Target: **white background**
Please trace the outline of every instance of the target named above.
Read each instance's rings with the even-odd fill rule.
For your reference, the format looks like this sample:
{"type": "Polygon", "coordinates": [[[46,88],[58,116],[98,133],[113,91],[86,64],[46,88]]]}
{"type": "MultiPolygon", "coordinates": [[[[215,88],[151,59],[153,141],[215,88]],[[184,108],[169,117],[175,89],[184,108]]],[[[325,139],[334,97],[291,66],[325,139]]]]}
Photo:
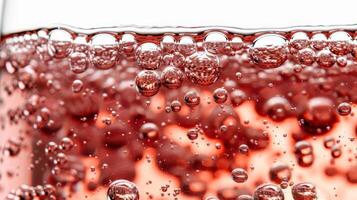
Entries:
{"type": "Polygon", "coordinates": [[[247,0],[243,1],[235,0],[177,0],[173,1],[169,0],[95,0],[7,0],[3,24],[3,32],[6,33],[60,23],[75,26],[86,28],[125,25],[164,26],[204,26],[211,25],[241,27],[245,28],[282,27],[300,25],[322,25],[357,24],[357,1],[351,0],[326,1],[320,0],[298,0],[294,1],[280,0],[247,0]]]}

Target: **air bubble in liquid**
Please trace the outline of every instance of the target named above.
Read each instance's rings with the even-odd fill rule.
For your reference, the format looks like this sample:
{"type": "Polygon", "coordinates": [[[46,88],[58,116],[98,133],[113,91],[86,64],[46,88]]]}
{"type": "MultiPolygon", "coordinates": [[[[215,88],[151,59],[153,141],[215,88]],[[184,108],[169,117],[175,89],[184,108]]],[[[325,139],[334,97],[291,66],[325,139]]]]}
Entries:
{"type": "Polygon", "coordinates": [[[203,46],[205,49],[207,51],[214,54],[223,53],[227,45],[227,38],[225,34],[220,32],[210,32],[210,34],[209,32],[204,40],[203,45],[203,46]]]}
{"type": "Polygon", "coordinates": [[[74,80],[72,84],[72,91],[75,93],[80,93],[78,92],[82,91],[83,87],[83,82],[80,80],[74,80]]]}
{"type": "Polygon", "coordinates": [[[177,46],[175,39],[172,35],[166,35],[162,38],[161,43],[161,48],[162,48],[164,52],[168,53],[172,53],[176,50],[177,46]]]}
{"type": "Polygon", "coordinates": [[[213,95],[214,101],[219,104],[221,104],[225,102],[226,102],[226,101],[228,97],[228,93],[226,89],[222,88],[216,88],[218,89],[214,90],[213,95]]]}
{"type": "Polygon", "coordinates": [[[77,74],[82,73],[88,68],[89,62],[88,57],[85,53],[81,52],[73,52],[69,57],[69,63],[71,71],[77,74]]]}
{"type": "Polygon", "coordinates": [[[289,42],[289,43],[290,48],[297,49],[295,50],[300,50],[309,46],[310,44],[309,38],[305,32],[297,32],[293,34],[289,42]]]}
{"type": "Polygon", "coordinates": [[[311,65],[315,62],[316,56],[316,55],[315,51],[309,48],[305,48],[300,50],[299,50],[297,54],[297,58],[300,64],[307,65],[307,66],[311,65]]]}
{"type": "Polygon", "coordinates": [[[218,57],[215,56],[207,52],[199,52],[187,57],[186,61],[185,70],[186,75],[193,83],[201,85],[210,85],[217,81],[219,77],[221,72],[221,68],[218,57]]]}
{"type": "Polygon", "coordinates": [[[161,48],[157,45],[153,43],[151,43],[147,42],[149,43],[144,43],[139,46],[136,51],[136,61],[139,66],[145,69],[151,70],[158,69],[158,66],[159,68],[161,62],[162,56],[161,48]]]}
{"type": "Polygon", "coordinates": [[[352,48],[352,38],[347,32],[341,31],[337,31],[333,33],[332,33],[329,38],[329,48],[331,52],[337,55],[345,55],[351,52],[352,48]]]}
{"type": "Polygon", "coordinates": [[[175,112],[179,112],[181,109],[181,103],[177,100],[175,100],[171,102],[170,106],[172,111],[175,112]]]}
{"type": "Polygon", "coordinates": [[[127,60],[134,60],[135,55],[135,51],[137,47],[137,43],[136,39],[134,35],[129,33],[125,33],[127,34],[123,34],[119,42],[119,46],[118,49],[121,57],[126,59],[127,60]]]}
{"type": "Polygon", "coordinates": [[[281,188],[278,186],[274,184],[264,184],[257,187],[253,195],[253,199],[256,200],[284,200],[284,194],[281,188]]]}
{"type": "Polygon", "coordinates": [[[237,168],[233,169],[231,173],[232,177],[233,180],[237,183],[243,183],[247,181],[248,177],[248,173],[244,169],[240,168],[237,168]]]}
{"type": "Polygon", "coordinates": [[[194,90],[187,92],[184,96],[184,100],[187,106],[188,105],[190,107],[194,107],[199,105],[200,103],[200,97],[198,93],[195,91],[194,90]]]}
{"type": "Polygon", "coordinates": [[[116,64],[118,56],[118,45],[116,39],[113,35],[105,33],[101,33],[93,36],[91,40],[91,44],[90,55],[91,62],[96,68],[105,70],[108,69],[113,68],[116,64]]]}
{"type": "Polygon", "coordinates": [[[187,132],[187,137],[191,140],[196,140],[198,137],[199,133],[199,129],[195,128],[191,128],[193,129],[189,129],[187,132]]]}
{"type": "Polygon", "coordinates": [[[196,52],[197,50],[197,45],[193,39],[192,37],[188,36],[184,36],[180,38],[178,45],[178,49],[180,53],[187,56],[192,54],[196,52]]]}
{"type": "Polygon", "coordinates": [[[256,39],[253,43],[253,44],[249,51],[249,54],[253,62],[258,66],[262,68],[276,68],[280,66],[286,61],[287,57],[287,41],[283,36],[275,34],[264,34],[256,39]]]}
{"type": "Polygon", "coordinates": [[[183,81],[184,75],[182,71],[178,68],[173,66],[168,66],[162,71],[161,76],[161,83],[165,86],[170,89],[176,89],[180,87],[181,87],[183,81]]]}
{"type": "Polygon", "coordinates": [[[49,33],[48,50],[50,55],[56,58],[64,58],[66,57],[72,52],[73,48],[73,40],[72,35],[68,32],[64,30],[60,29],[55,29],[49,33]]]}
{"type": "Polygon", "coordinates": [[[351,112],[352,109],[350,104],[346,102],[343,102],[339,104],[337,108],[338,114],[341,116],[346,116],[352,113],[351,112]]]}
{"type": "Polygon", "coordinates": [[[293,186],[292,189],[292,195],[294,199],[295,200],[316,200],[317,198],[316,189],[314,185],[310,183],[302,182],[304,183],[299,183],[293,186]]]}
{"type": "Polygon", "coordinates": [[[326,35],[322,33],[317,33],[313,35],[311,39],[311,45],[314,49],[319,50],[320,50],[324,49],[327,45],[328,44],[326,35]]]}
{"type": "Polygon", "coordinates": [[[135,184],[129,181],[125,180],[117,180],[113,182],[112,182],[109,187],[107,193],[107,200],[139,200],[139,193],[137,188],[135,184]]]}
{"type": "Polygon", "coordinates": [[[140,72],[139,73],[136,77],[135,82],[138,90],[141,95],[148,97],[155,95],[157,93],[158,93],[161,83],[160,81],[160,77],[156,71],[148,70],[144,70],[140,72]]]}

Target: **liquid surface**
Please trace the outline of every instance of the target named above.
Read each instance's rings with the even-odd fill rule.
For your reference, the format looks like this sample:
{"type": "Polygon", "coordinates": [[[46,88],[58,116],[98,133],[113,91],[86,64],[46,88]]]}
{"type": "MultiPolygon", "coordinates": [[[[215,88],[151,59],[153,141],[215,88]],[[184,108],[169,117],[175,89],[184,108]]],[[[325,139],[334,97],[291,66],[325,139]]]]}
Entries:
{"type": "Polygon", "coordinates": [[[355,104],[357,100],[356,73],[357,44],[355,40],[356,32],[350,27],[310,27],[294,29],[244,31],[230,28],[206,28],[149,29],[130,27],[109,30],[95,29],[87,31],[62,27],[33,30],[5,36],[1,43],[0,55],[2,103],[0,109],[1,140],[0,197],[7,199],[83,199],[134,200],[140,199],[271,200],[353,200],[357,194],[356,129],[355,104]]]}

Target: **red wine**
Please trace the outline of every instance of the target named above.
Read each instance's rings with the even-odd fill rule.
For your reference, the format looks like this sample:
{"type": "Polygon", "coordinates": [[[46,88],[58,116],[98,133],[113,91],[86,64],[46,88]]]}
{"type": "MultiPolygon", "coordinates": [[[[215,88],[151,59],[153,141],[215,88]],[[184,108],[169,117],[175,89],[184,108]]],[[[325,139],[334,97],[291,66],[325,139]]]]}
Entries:
{"type": "Polygon", "coordinates": [[[133,27],[85,30],[63,27],[32,30],[4,36],[1,42],[0,56],[2,105],[1,110],[2,145],[1,168],[1,197],[7,199],[105,199],[112,200],[165,199],[275,200],[354,199],[357,189],[357,182],[355,104],[357,100],[356,73],[357,44],[354,39],[356,34],[352,27],[306,27],[276,30],[243,30],[223,27],[187,28],[154,28],[150,29],[133,27]]]}

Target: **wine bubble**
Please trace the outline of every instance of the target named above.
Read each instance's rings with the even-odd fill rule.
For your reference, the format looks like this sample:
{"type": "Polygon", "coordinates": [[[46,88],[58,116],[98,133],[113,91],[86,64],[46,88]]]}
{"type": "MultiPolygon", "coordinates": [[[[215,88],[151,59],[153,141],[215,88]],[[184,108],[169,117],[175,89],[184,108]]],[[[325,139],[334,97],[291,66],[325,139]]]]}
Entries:
{"type": "Polygon", "coordinates": [[[139,46],[136,51],[136,61],[138,65],[145,69],[151,70],[158,69],[160,65],[162,57],[162,55],[161,48],[157,45],[153,43],[151,43],[147,42],[149,43],[144,43],[139,46]]]}
{"type": "Polygon", "coordinates": [[[351,114],[352,109],[350,104],[347,102],[343,102],[339,104],[337,108],[338,114],[341,116],[346,116],[350,114],[351,114]]]}
{"type": "Polygon", "coordinates": [[[345,55],[351,52],[352,46],[352,38],[347,32],[341,31],[337,31],[333,33],[332,33],[329,38],[329,48],[331,52],[337,55],[345,55]]]}
{"type": "Polygon", "coordinates": [[[190,107],[195,107],[199,105],[200,103],[200,98],[199,94],[195,91],[194,90],[192,91],[188,91],[184,96],[184,100],[187,106],[188,105],[190,107]]]}
{"type": "Polygon", "coordinates": [[[224,53],[225,48],[227,45],[227,38],[224,33],[218,32],[209,32],[205,38],[203,44],[203,46],[205,49],[207,51],[214,54],[223,53],[224,53]]]}
{"type": "Polygon", "coordinates": [[[64,30],[60,29],[55,29],[49,33],[48,50],[50,55],[56,58],[64,58],[66,57],[72,52],[73,48],[73,40],[72,35],[68,32],[64,30]]]}
{"type": "Polygon", "coordinates": [[[88,57],[85,53],[81,52],[73,52],[75,53],[71,53],[69,57],[69,63],[71,71],[77,74],[82,73],[87,70],[88,66],[89,66],[89,62],[88,57]]]}
{"type": "Polygon", "coordinates": [[[292,189],[292,195],[294,199],[295,200],[316,200],[317,198],[316,189],[314,185],[310,183],[302,182],[304,183],[299,183],[293,186],[292,189]]]}
{"type": "Polygon", "coordinates": [[[180,38],[178,45],[178,49],[180,53],[187,56],[192,54],[196,52],[197,50],[197,45],[193,39],[192,37],[188,36],[184,36],[180,38]]]}
{"type": "Polygon", "coordinates": [[[173,66],[168,66],[162,71],[161,76],[161,83],[165,86],[170,89],[176,89],[180,87],[181,87],[183,81],[184,75],[182,71],[178,68],[173,66]]]}
{"type": "Polygon", "coordinates": [[[207,52],[198,52],[186,58],[185,72],[187,76],[193,83],[201,85],[210,85],[217,81],[220,75],[221,71],[221,66],[220,66],[218,57],[215,56],[207,52]]]}
{"type": "Polygon", "coordinates": [[[110,200],[139,200],[139,193],[137,188],[135,184],[129,181],[125,180],[117,180],[113,182],[112,182],[109,187],[107,193],[107,199],[110,200]]]}
{"type": "Polygon", "coordinates": [[[141,95],[148,97],[155,95],[157,93],[158,93],[160,86],[161,85],[160,78],[157,72],[150,70],[144,70],[140,72],[139,73],[136,77],[135,82],[138,90],[141,95]]]}
{"type": "Polygon", "coordinates": [[[248,174],[244,169],[240,168],[234,168],[236,169],[232,170],[231,174],[233,179],[236,183],[242,183],[246,182],[248,178],[248,174]]]}
{"type": "Polygon", "coordinates": [[[114,67],[117,61],[118,55],[118,45],[116,39],[113,35],[105,33],[101,33],[93,36],[91,40],[91,44],[90,55],[91,62],[96,68],[104,70],[114,67]]]}
{"type": "Polygon", "coordinates": [[[226,102],[226,101],[228,97],[228,93],[226,89],[222,88],[216,88],[218,89],[214,90],[213,95],[214,101],[219,104],[221,104],[225,102],[226,102]]]}
{"type": "Polygon", "coordinates": [[[276,185],[272,184],[263,184],[259,186],[258,186],[254,192],[253,197],[254,200],[284,200],[284,194],[280,187],[276,185]]]}
{"type": "Polygon", "coordinates": [[[265,69],[270,68],[276,68],[280,66],[286,61],[287,57],[287,51],[286,47],[287,45],[287,41],[283,36],[275,34],[264,34],[256,39],[253,43],[253,44],[249,51],[249,54],[253,62],[258,66],[265,69]]]}

